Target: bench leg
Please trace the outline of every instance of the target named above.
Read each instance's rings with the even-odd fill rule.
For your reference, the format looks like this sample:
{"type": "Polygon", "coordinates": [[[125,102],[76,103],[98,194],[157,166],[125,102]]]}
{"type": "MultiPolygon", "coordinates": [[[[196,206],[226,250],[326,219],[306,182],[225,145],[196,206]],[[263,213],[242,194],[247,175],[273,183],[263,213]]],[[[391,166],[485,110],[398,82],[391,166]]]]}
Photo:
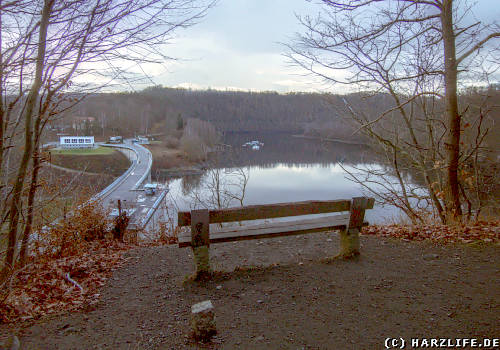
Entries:
{"type": "Polygon", "coordinates": [[[341,231],[340,238],[341,242],[340,257],[347,258],[356,256],[360,254],[360,249],[359,234],[364,220],[365,210],[369,205],[369,199],[365,197],[356,197],[351,200],[350,216],[349,223],[344,231],[341,231]]]}
{"type": "Polygon", "coordinates": [[[352,228],[341,231],[340,236],[340,256],[344,258],[349,258],[360,254],[360,250],[359,231],[357,228],[352,228]]]}
{"type": "Polygon", "coordinates": [[[205,209],[191,211],[191,244],[195,261],[196,269],[195,279],[197,280],[205,278],[209,276],[211,272],[209,258],[209,211],[205,209]]]}
{"type": "Polygon", "coordinates": [[[196,274],[195,278],[198,279],[203,277],[209,275],[211,271],[209,257],[209,247],[205,245],[204,246],[192,247],[196,268],[196,274]]]}

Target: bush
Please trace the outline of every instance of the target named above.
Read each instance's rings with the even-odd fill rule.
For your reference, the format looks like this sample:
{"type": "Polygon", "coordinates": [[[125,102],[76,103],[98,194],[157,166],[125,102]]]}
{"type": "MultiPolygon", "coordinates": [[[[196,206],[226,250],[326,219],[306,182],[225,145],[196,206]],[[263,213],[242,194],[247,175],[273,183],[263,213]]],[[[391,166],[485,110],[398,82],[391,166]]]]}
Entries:
{"type": "Polygon", "coordinates": [[[109,230],[111,226],[111,221],[108,217],[107,211],[96,201],[87,201],[79,206],[67,217],[40,231],[39,238],[35,244],[39,255],[45,255],[50,257],[57,258],[74,255],[86,250],[92,241],[105,239],[109,234],[109,230]]]}
{"type": "Polygon", "coordinates": [[[196,136],[200,138],[203,144],[208,147],[212,147],[218,142],[219,136],[214,126],[209,122],[195,118],[191,118],[187,120],[186,125],[184,129],[184,135],[196,136]]]}
{"type": "Polygon", "coordinates": [[[166,140],[165,138],[165,143],[168,148],[172,148],[176,149],[178,148],[180,143],[178,138],[177,138],[173,136],[167,136],[166,140]]]}
{"type": "Polygon", "coordinates": [[[189,159],[193,161],[197,161],[204,160],[206,157],[205,147],[202,140],[198,136],[190,135],[184,135],[180,141],[180,149],[184,151],[189,159]]]}

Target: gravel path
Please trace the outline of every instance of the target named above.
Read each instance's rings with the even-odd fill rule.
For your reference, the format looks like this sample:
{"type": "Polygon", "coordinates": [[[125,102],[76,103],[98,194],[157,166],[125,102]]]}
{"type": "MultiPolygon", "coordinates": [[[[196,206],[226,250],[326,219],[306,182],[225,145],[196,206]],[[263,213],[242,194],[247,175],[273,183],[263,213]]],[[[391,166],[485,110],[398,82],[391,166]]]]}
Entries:
{"type": "Polygon", "coordinates": [[[418,243],[368,236],[361,236],[361,256],[355,261],[322,262],[322,258],[334,255],[338,250],[338,236],[335,232],[213,245],[211,251],[213,266],[218,270],[227,272],[204,284],[183,283],[184,277],[193,271],[191,249],[180,249],[175,246],[135,249],[129,253],[130,261],[126,266],[116,271],[103,292],[101,300],[96,309],[42,320],[28,328],[17,330],[23,349],[195,349],[199,348],[222,349],[382,349],[385,337],[447,337],[500,337],[500,247],[496,245],[474,247],[454,245],[438,246],[428,243],[418,243]],[[212,300],[216,311],[218,334],[212,343],[203,345],[192,343],[188,336],[191,304],[207,299],[212,300]]]}

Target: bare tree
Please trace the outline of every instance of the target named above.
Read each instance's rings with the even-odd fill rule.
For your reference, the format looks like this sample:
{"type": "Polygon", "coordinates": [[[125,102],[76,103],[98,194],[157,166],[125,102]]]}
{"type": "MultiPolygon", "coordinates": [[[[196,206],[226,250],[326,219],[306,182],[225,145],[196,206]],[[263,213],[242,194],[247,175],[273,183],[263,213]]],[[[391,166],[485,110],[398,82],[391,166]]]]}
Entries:
{"type": "Polygon", "coordinates": [[[207,157],[209,152],[213,150],[219,138],[219,135],[214,127],[210,122],[194,118],[189,118],[183,131],[183,135],[180,140],[180,148],[186,153],[188,157],[194,160],[205,160],[207,157]]]}
{"type": "MultiPolygon", "coordinates": [[[[467,108],[459,110],[459,77],[465,82],[473,77],[487,82],[488,74],[498,69],[498,47],[493,46],[500,35],[500,28],[498,22],[486,24],[473,18],[471,8],[464,2],[456,0],[397,0],[389,1],[367,0],[355,0],[336,1],[324,0],[322,13],[316,18],[307,17],[299,18],[305,29],[305,34],[299,36],[296,42],[289,45],[288,57],[296,64],[328,82],[371,91],[368,95],[380,97],[389,96],[392,100],[392,106],[384,112],[374,117],[358,109],[346,100],[346,112],[357,122],[361,131],[379,143],[395,167],[397,177],[401,166],[416,168],[424,179],[432,204],[443,222],[456,222],[462,219],[462,203],[466,200],[461,192],[460,168],[464,158],[462,142],[463,122],[467,115],[467,108]]],[[[401,192],[405,187],[405,182],[400,180],[401,192]]],[[[485,131],[479,130],[479,139],[485,131]]]]}
{"type": "Polygon", "coordinates": [[[0,208],[2,236],[7,235],[7,248],[0,277],[0,283],[7,278],[15,263],[16,244],[22,232],[24,242],[31,232],[33,208],[37,186],[37,176],[40,160],[40,138],[47,122],[67,106],[75,103],[101,87],[119,83],[131,86],[144,74],[131,74],[126,68],[138,68],[142,71],[141,65],[162,63],[167,57],[161,47],[167,43],[176,29],[190,26],[203,17],[216,0],[144,0],[138,1],[118,0],[45,0],[37,1],[15,0],[8,2],[0,2],[0,126],[0,187],[4,200],[0,208]],[[11,159],[20,160],[14,163],[11,159]]]}
{"type": "Polygon", "coordinates": [[[196,207],[200,206],[211,209],[220,209],[227,208],[237,203],[238,205],[243,206],[249,177],[249,170],[241,167],[233,168],[227,168],[213,167],[205,174],[201,187],[196,188],[189,194],[192,200],[192,205],[196,207]]]}
{"type": "Polygon", "coordinates": [[[247,190],[248,182],[250,178],[250,169],[242,167],[235,166],[236,163],[233,158],[234,154],[230,152],[226,154],[217,156],[212,158],[209,163],[209,169],[204,173],[199,182],[185,193],[191,198],[190,203],[192,208],[201,207],[211,209],[222,209],[237,205],[243,206],[247,190]],[[222,163],[227,165],[223,167],[222,163]],[[233,164],[228,167],[227,164],[233,164]]]}

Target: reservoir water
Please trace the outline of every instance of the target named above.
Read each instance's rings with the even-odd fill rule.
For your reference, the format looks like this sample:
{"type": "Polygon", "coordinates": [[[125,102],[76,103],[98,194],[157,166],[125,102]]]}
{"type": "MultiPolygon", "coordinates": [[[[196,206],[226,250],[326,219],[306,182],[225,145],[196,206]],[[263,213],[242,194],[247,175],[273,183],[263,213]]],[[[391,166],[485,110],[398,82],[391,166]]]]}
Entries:
{"type": "MultiPolygon", "coordinates": [[[[284,134],[227,134],[224,139],[225,144],[231,146],[217,156],[203,174],[187,176],[169,181],[170,192],[166,201],[180,210],[187,210],[198,208],[232,207],[246,205],[312,200],[324,200],[347,199],[361,195],[372,196],[358,184],[348,179],[348,172],[355,173],[362,168],[380,168],[373,153],[366,146],[299,138],[284,134]],[[264,144],[258,151],[241,145],[255,140],[264,144]]],[[[401,214],[397,208],[375,204],[375,209],[367,211],[366,219],[371,223],[387,223],[398,219],[401,214]]]]}

